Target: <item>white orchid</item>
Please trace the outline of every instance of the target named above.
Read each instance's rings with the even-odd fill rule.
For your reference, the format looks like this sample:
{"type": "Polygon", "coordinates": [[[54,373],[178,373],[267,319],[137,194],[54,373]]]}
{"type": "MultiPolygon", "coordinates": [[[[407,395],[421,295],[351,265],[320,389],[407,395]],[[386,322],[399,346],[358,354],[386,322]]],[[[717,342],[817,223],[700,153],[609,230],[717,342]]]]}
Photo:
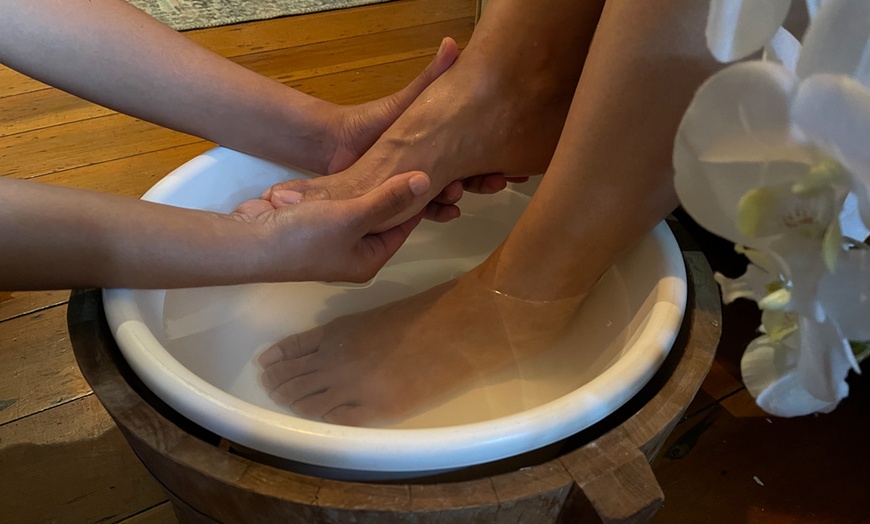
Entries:
{"type": "Polygon", "coordinates": [[[709,79],[698,91],[681,124],[674,149],[675,183],[682,205],[700,225],[744,247],[753,264],[743,277],[732,281],[718,275],[725,302],[741,297],[756,300],[764,311],[764,335],[749,345],[742,363],[745,383],[761,407],[773,414],[791,416],[832,409],[849,392],[845,380],[850,368],[859,371],[853,350],[855,341],[870,341],[870,332],[855,327],[870,323],[870,290],[865,283],[870,265],[864,243],[870,222],[870,21],[870,3],[865,0],[831,0],[807,3],[813,20],[801,44],[781,28],[791,0],[712,0],[707,34],[711,49],[717,57],[729,60],[745,57],[763,48],[767,59],[730,65],[709,79]]]}
{"type": "MultiPolygon", "coordinates": [[[[799,45],[796,39],[782,27],[791,7],[792,0],[712,0],[705,33],[709,48],[714,57],[721,62],[731,62],[745,58],[763,49],[766,55],[777,55],[785,50],[787,57],[795,56],[799,45]]],[[[783,58],[779,62],[791,62],[790,58],[783,58]]],[[[809,1],[811,10],[817,2],[809,1]]]]}

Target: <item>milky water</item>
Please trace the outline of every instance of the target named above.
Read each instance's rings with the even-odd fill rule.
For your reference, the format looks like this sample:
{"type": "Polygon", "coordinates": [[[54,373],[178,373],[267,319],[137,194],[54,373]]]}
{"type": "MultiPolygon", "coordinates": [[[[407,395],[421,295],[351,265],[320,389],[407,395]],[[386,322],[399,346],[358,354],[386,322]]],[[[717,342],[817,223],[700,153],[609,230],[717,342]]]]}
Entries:
{"type": "MultiPolygon", "coordinates": [[[[523,208],[528,197],[508,192],[498,199],[467,195],[463,201],[463,217],[448,224],[423,223],[379,275],[367,284],[288,283],[163,291],[161,329],[152,329],[160,342],[182,364],[213,385],[255,405],[281,412],[292,412],[273,403],[260,383],[256,356],[285,336],[321,325],[344,314],[370,309],[417,293],[466,272],[484,260],[507,235],[523,208]]],[[[632,312],[619,270],[614,268],[603,277],[582,309],[566,339],[547,351],[485,375],[471,386],[432,401],[426,409],[401,422],[398,427],[432,427],[481,421],[529,409],[560,397],[595,378],[621,355],[627,342],[632,312]]],[[[426,381],[425,368],[418,379],[426,381]]]]}

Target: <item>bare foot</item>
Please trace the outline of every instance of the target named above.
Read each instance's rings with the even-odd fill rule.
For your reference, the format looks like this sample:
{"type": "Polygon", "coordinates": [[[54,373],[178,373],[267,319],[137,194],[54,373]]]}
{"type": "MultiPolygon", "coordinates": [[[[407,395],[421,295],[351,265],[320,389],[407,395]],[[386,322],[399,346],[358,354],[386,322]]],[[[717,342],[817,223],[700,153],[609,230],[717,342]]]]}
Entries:
{"type": "Polygon", "coordinates": [[[548,302],[533,302],[515,298],[493,291],[481,266],[461,277],[435,287],[418,295],[368,311],[341,317],[324,326],[285,338],[263,353],[259,360],[264,369],[263,382],[276,402],[307,418],[348,425],[380,425],[394,421],[432,403],[488,372],[538,353],[552,346],[563,334],[584,297],[548,302]]]}
{"type": "MultiPolygon", "coordinates": [[[[435,208],[426,217],[444,221],[458,216],[458,210],[451,207],[461,195],[462,185],[456,186],[458,180],[468,180],[465,189],[489,194],[505,187],[504,177],[491,174],[515,177],[541,174],[547,167],[562,129],[576,82],[575,77],[540,74],[536,80],[515,77],[511,74],[496,74],[486,64],[460,59],[456,64],[428,86],[396,121],[358,161],[341,172],[329,176],[284,182],[269,189],[262,197],[277,207],[283,206],[282,189],[302,194],[304,199],[348,198],[364,193],[395,174],[411,170],[423,170],[433,179],[429,197],[437,203],[447,204],[446,208],[435,208]]],[[[404,217],[400,218],[383,226],[388,229],[404,217]]]]}
{"type": "Polygon", "coordinates": [[[338,172],[349,167],[369,149],[383,133],[420,94],[423,90],[442,74],[456,61],[459,52],[456,42],[448,37],[443,39],[436,55],[430,63],[408,86],[393,94],[377,100],[356,106],[343,106],[336,124],[338,140],[333,154],[324,173],[329,174],[338,172]]]}

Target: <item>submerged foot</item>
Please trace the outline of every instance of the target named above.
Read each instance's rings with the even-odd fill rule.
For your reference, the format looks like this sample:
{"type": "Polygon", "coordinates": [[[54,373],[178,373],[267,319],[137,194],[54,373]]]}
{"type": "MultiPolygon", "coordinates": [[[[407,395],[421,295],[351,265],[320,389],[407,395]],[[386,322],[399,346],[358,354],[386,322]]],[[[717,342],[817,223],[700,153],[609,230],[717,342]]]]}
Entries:
{"type": "Polygon", "coordinates": [[[486,373],[549,348],[562,336],[583,297],[549,302],[533,302],[510,297],[492,290],[475,270],[457,279],[440,285],[415,296],[368,311],[341,317],[324,326],[285,338],[262,354],[258,360],[264,369],[263,382],[276,402],[307,418],[348,425],[379,425],[392,422],[434,402],[486,373]]]}

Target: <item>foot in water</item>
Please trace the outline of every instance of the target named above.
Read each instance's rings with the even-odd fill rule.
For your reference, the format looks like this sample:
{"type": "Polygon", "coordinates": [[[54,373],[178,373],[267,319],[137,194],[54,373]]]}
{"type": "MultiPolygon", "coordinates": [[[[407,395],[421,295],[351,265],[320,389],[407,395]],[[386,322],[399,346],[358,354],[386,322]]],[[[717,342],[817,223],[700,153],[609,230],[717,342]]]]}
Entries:
{"type": "Polygon", "coordinates": [[[367,311],[341,317],[323,326],[285,338],[264,352],[258,360],[264,369],[263,384],[276,402],[307,418],[345,425],[364,426],[389,424],[433,403],[489,372],[549,348],[563,335],[584,296],[548,302],[522,300],[494,291],[478,269],[414,296],[367,311]]]}

